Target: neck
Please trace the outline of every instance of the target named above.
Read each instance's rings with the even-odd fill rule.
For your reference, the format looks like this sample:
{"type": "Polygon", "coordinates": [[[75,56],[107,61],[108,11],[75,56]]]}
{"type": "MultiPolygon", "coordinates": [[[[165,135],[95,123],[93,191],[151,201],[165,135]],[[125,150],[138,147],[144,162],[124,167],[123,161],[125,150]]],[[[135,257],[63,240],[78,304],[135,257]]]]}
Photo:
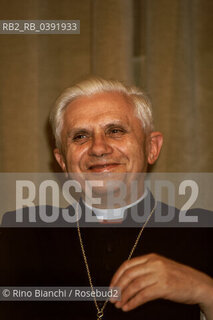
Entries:
{"type": "Polygon", "coordinates": [[[144,189],[143,189],[139,191],[141,192],[133,193],[129,194],[128,196],[124,197],[123,198],[121,194],[108,193],[103,195],[104,194],[95,194],[94,197],[88,197],[84,194],[83,200],[86,205],[91,208],[103,210],[116,209],[120,209],[129,207],[133,206],[137,203],[142,200],[145,194],[144,189]]]}

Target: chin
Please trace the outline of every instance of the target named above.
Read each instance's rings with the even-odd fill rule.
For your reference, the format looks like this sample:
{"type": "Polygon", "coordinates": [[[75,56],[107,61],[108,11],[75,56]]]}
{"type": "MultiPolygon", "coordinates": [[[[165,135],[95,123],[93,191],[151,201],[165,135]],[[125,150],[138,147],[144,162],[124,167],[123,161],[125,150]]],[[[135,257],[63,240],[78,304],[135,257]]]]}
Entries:
{"type": "Polygon", "coordinates": [[[126,194],[126,190],[125,175],[124,173],[112,173],[114,174],[100,175],[89,175],[85,181],[85,186],[84,191],[85,195],[89,198],[91,197],[105,199],[117,197],[119,197],[121,194],[123,199],[124,198],[126,194]]]}

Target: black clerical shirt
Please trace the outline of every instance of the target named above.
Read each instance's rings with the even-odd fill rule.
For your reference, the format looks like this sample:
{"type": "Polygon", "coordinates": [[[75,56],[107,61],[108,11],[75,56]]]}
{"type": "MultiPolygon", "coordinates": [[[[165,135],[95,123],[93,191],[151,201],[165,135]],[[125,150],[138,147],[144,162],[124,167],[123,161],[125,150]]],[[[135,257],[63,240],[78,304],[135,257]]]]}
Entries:
{"type": "MultiPolygon", "coordinates": [[[[7,286],[80,286],[89,287],[89,282],[81,250],[76,227],[46,228],[12,228],[6,227],[0,229],[0,286],[7,286]]],[[[213,234],[211,228],[200,228],[152,227],[155,219],[153,214],[152,219],[145,229],[134,253],[133,257],[151,253],[156,253],[202,271],[213,277],[213,261],[212,257],[213,247],[213,234]]],[[[81,231],[90,270],[94,286],[108,286],[113,275],[117,269],[127,258],[135,241],[141,226],[129,227],[127,222],[124,228],[114,226],[97,227],[97,222],[91,227],[82,226],[81,231]]],[[[56,302],[0,302],[0,317],[5,320],[14,319],[18,320],[67,319],[96,319],[97,311],[93,301],[86,302],[80,301],[62,301],[56,302]]],[[[103,320],[132,319],[154,320],[158,319],[169,320],[196,320],[200,319],[200,311],[198,306],[186,305],[160,299],[147,303],[131,311],[127,312],[117,309],[109,301],[106,307],[103,320]]],[[[139,212],[144,211],[143,203],[139,203],[139,212]]],[[[167,211],[168,207],[163,203],[162,210],[167,211]]],[[[81,202],[83,214],[85,208],[81,202]]],[[[3,223],[7,225],[7,216],[3,223]]],[[[201,209],[197,214],[202,214],[201,209]]],[[[11,218],[11,212],[8,217],[11,218]]]]}

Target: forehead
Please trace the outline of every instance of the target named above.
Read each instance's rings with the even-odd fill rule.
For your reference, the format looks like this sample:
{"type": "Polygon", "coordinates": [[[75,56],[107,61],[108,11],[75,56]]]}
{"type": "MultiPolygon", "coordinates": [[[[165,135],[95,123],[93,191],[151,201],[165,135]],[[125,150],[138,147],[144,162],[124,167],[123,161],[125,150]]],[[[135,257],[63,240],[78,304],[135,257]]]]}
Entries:
{"type": "Polygon", "coordinates": [[[124,94],[116,92],[102,92],[104,93],[99,93],[89,96],[80,97],[68,104],[64,113],[64,124],[69,123],[73,125],[77,122],[94,121],[102,120],[107,120],[108,117],[111,120],[118,120],[128,122],[128,123],[132,121],[137,119],[139,121],[135,114],[135,108],[124,94]]]}

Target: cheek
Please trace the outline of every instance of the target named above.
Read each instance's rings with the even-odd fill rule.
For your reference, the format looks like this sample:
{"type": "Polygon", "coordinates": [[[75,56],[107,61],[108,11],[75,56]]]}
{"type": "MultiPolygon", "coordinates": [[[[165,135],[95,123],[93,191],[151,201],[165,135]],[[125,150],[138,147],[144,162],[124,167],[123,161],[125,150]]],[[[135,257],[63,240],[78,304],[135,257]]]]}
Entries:
{"type": "Polygon", "coordinates": [[[126,155],[130,158],[134,158],[135,159],[139,158],[140,159],[144,157],[144,151],[143,144],[136,143],[136,141],[135,140],[131,141],[131,140],[127,142],[123,148],[121,148],[126,155]]]}
{"type": "Polygon", "coordinates": [[[72,166],[78,166],[83,162],[86,157],[86,152],[84,148],[72,148],[70,147],[68,152],[67,155],[67,159],[68,163],[72,166]]]}
{"type": "Polygon", "coordinates": [[[135,144],[130,144],[128,148],[128,154],[130,162],[135,169],[133,170],[139,171],[143,171],[145,166],[147,162],[145,150],[143,149],[145,149],[143,144],[137,144],[133,143],[135,144]]]}

